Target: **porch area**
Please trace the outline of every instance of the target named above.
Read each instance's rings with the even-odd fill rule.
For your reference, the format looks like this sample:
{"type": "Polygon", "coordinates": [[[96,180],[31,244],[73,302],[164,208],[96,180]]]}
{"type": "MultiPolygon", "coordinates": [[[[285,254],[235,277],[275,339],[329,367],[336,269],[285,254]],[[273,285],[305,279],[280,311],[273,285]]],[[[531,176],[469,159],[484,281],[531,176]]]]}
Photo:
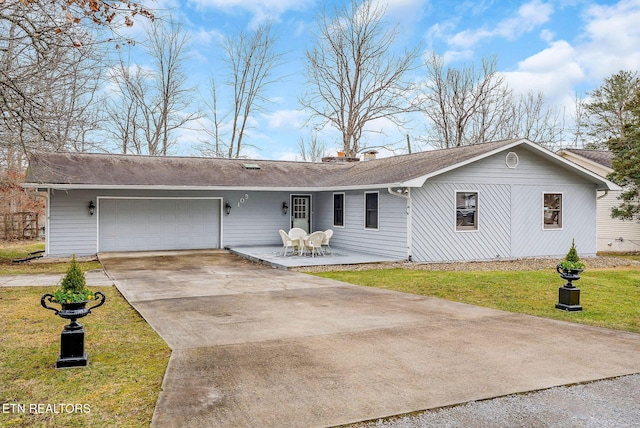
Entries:
{"type": "Polygon", "coordinates": [[[313,257],[309,255],[282,255],[282,245],[273,245],[271,246],[232,246],[227,248],[231,253],[256,262],[266,264],[278,269],[285,269],[310,266],[341,265],[372,263],[395,262],[402,261],[400,260],[378,255],[358,252],[336,248],[332,248],[329,252],[322,255],[317,255],[313,257]]]}

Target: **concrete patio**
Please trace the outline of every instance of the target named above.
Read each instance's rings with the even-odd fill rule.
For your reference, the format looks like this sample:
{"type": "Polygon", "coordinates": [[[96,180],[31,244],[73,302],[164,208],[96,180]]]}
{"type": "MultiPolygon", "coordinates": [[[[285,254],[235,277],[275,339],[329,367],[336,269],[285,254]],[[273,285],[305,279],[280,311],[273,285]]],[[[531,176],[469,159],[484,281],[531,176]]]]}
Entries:
{"type": "Polygon", "coordinates": [[[276,268],[285,269],[309,266],[338,265],[343,265],[373,263],[396,262],[400,260],[378,255],[359,252],[337,248],[333,248],[324,255],[318,255],[314,257],[307,255],[282,255],[282,246],[278,245],[270,246],[248,246],[228,247],[231,253],[255,262],[266,264],[276,268]]]}

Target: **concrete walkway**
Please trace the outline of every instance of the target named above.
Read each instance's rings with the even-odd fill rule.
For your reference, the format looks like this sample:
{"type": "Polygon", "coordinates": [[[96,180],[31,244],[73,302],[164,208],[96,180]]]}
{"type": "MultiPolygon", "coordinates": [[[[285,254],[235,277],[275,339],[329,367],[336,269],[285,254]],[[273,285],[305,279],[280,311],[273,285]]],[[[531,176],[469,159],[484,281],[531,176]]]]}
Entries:
{"type": "MultiPolygon", "coordinates": [[[[60,283],[64,275],[65,274],[27,274],[25,275],[0,275],[0,287],[27,286],[50,286],[54,287],[60,283]]],[[[99,269],[85,272],[86,282],[88,286],[108,286],[113,285],[113,281],[108,277],[104,271],[99,269]]]]}
{"type": "Polygon", "coordinates": [[[105,255],[100,259],[122,293],[167,342],[173,351],[151,425],[159,427],[315,427],[332,426],[494,397],[640,372],[640,335],[514,314],[436,299],[352,285],[258,265],[224,253],[185,253],[181,254],[105,255]]]}

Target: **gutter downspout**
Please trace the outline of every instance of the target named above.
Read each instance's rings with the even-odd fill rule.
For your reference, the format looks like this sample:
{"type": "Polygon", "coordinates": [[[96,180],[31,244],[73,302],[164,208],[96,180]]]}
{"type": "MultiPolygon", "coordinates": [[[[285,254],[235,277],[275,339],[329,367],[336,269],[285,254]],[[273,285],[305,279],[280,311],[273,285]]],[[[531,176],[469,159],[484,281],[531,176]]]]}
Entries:
{"type": "Polygon", "coordinates": [[[609,192],[609,189],[605,189],[603,194],[599,196],[598,195],[596,199],[599,200],[607,196],[609,192]]]}
{"type": "Polygon", "coordinates": [[[412,262],[412,227],[413,219],[412,212],[411,187],[403,187],[399,188],[399,191],[394,190],[390,187],[387,188],[389,194],[400,197],[405,198],[407,201],[406,209],[407,217],[407,260],[412,262]]]}

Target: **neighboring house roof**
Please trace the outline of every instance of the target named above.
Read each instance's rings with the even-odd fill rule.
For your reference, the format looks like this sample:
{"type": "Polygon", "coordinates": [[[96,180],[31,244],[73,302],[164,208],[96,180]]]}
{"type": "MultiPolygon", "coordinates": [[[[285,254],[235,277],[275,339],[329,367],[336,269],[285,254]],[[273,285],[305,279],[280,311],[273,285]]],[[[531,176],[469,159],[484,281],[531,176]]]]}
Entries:
{"type": "Polygon", "coordinates": [[[579,156],[587,160],[594,162],[607,168],[612,169],[612,165],[613,153],[609,151],[605,150],[599,150],[577,149],[565,149],[561,152],[564,152],[579,156]]]}
{"type": "Polygon", "coordinates": [[[242,189],[271,190],[327,190],[390,187],[420,187],[429,178],[514,147],[522,145],[540,153],[558,165],[567,168],[597,184],[599,189],[607,189],[614,184],[534,143],[523,139],[514,139],[454,148],[428,151],[361,162],[337,163],[318,163],[260,160],[184,157],[165,157],[75,153],[51,153],[39,152],[31,155],[25,187],[69,189],[74,188],[138,188],[161,189],[242,189]]]}

